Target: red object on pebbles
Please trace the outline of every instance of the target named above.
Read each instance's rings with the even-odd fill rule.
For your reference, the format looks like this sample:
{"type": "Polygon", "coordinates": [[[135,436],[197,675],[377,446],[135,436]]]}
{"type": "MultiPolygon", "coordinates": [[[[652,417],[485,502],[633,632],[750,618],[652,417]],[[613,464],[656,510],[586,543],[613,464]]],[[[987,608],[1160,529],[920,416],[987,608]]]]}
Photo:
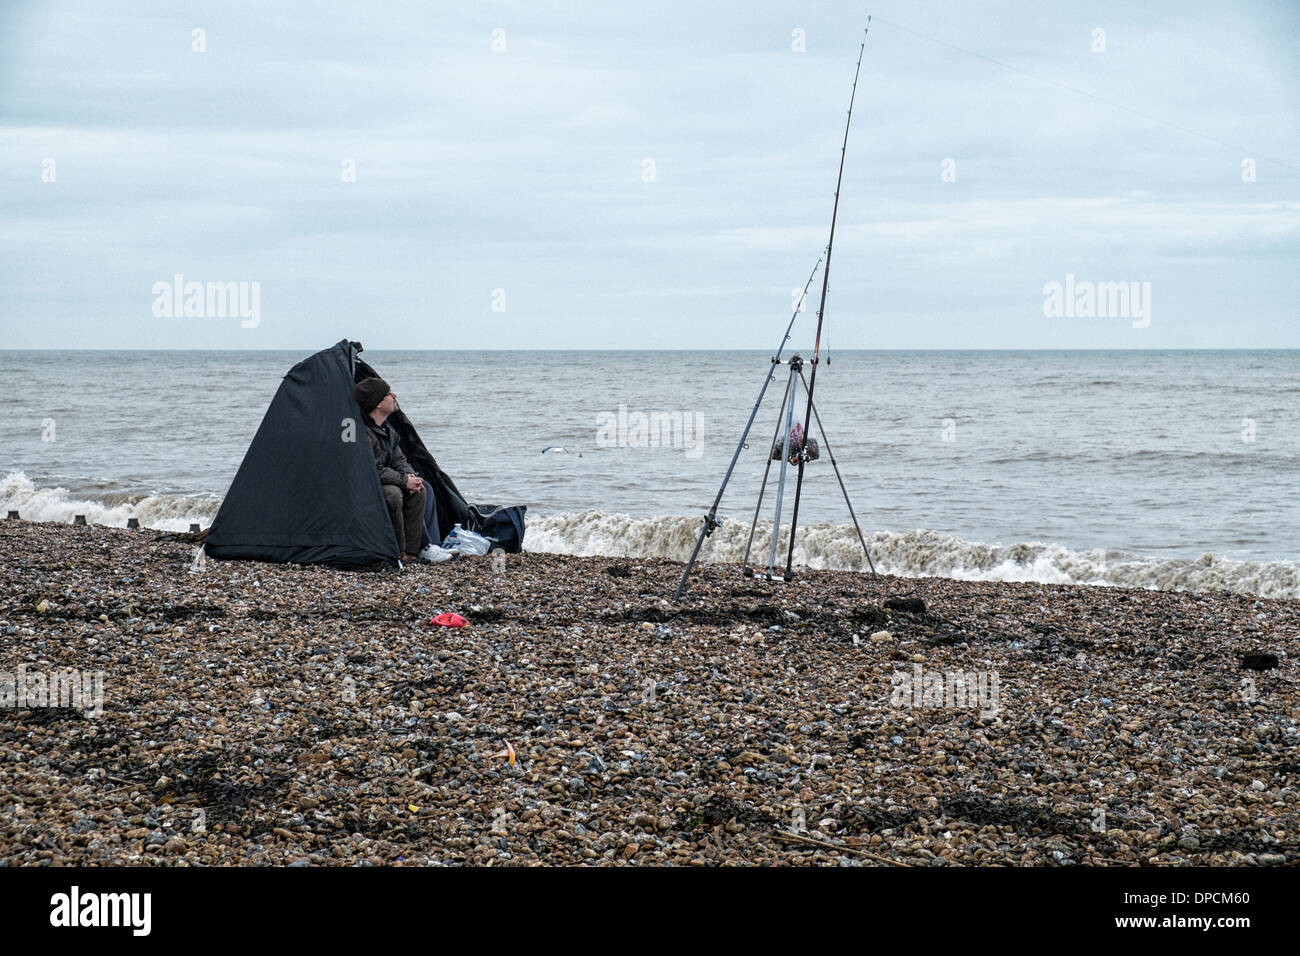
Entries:
{"type": "Polygon", "coordinates": [[[454,627],[459,628],[467,625],[469,622],[458,614],[448,612],[440,614],[435,617],[431,618],[430,623],[437,626],[454,627]]]}

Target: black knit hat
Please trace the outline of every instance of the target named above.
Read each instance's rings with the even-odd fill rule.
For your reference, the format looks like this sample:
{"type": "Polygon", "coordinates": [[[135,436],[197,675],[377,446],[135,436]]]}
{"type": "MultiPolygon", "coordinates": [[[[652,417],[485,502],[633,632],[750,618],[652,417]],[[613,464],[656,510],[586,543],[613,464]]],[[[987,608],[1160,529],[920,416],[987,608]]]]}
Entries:
{"type": "Polygon", "coordinates": [[[354,392],[356,400],[365,413],[369,414],[386,398],[390,391],[390,387],[386,381],[377,377],[372,377],[363,380],[355,385],[354,392]]]}

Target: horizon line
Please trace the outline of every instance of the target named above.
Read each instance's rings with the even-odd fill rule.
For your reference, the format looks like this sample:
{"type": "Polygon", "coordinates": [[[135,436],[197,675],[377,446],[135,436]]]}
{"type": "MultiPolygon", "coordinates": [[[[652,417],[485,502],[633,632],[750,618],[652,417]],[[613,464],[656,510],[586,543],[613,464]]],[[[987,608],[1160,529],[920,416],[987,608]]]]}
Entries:
{"type": "MultiPolygon", "coordinates": [[[[1298,346],[1193,346],[1171,347],[1038,347],[1019,348],[997,347],[890,347],[886,348],[852,347],[836,347],[835,352],[1157,352],[1277,352],[1300,351],[1298,346]]],[[[361,352],[587,352],[596,353],[619,352],[751,352],[771,354],[772,350],[758,347],[666,348],[555,348],[400,347],[374,346],[363,348],[361,352]]],[[[299,352],[313,346],[284,346],[269,348],[217,348],[195,347],[163,348],[50,348],[36,347],[0,348],[0,353],[33,352],[132,352],[155,353],[186,352],[299,352]]]]}

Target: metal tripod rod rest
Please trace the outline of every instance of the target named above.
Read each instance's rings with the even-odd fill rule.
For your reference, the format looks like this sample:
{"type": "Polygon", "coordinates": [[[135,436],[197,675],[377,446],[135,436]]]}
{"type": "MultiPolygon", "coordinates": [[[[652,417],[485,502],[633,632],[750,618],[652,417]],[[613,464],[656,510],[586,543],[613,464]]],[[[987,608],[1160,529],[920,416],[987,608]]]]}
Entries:
{"type": "MultiPolygon", "coordinates": [[[[798,352],[785,361],[775,357],[771,361],[772,367],[785,364],[790,368],[785,389],[777,411],[776,424],[770,446],[764,449],[767,459],[742,563],[742,576],[749,578],[791,581],[794,573],[790,567],[778,575],[775,566],[775,555],[781,524],[782,500],[781,485],[786,479],[785,470],[790,460],[793,425],[792,412],[798,400],[797,382],[802,385],[806,395],[809,383],[804,374],[804,360],[798,352]],[[781,446],[781,472],[769,551],[769,563],[765,573],[756,574],[749,561],[773,460],[770,450],[781,446]]],[[[873,578],[877,576],[873,560],[828,438],[817,406],[810,402],[811,414],[834,471],[856,533],[873,578]]],[[[801,467],[808,459],[808,442],[811,436],[805,433],[803,446],[796,454],[801,467]]],[[[792,522],[790,535],[793,540],[798,528],[792,522]]],[[[776,377],[769,374],[769,382],[776,377]]],[[[742,439],[741,447],[747,447],[742,439]]]]}
{"type": "MultiPolygon", "coordinates": [[[[877,576],[876,570],[853,506],[817,408],[814,403],[813,416],[828,458],[834,471],[851,519],[873,578],[877,576]]],[[[750,533],[742,566],[742,575],[751,578],[756,577],[771,581],[779,580],[792,581],[793,573],[788,571],[777,576],[774,559],[769,553],[769,565],[766,573],[756,575],[749,562],[758,517],[761,510],[772,459],[769,455],[751,525],[750,533]]],[[[781,442],[784,460],[789,460],[790,431],[787,427],[785,442],[781,441],[783,419],[788,400],[792,404],[796,398],[794,383],[796,376],[807,391],[808,382],[803,373],[802,358],[797,354],[788,362],[792,367],[791,372],[778,414],[776,429],[772,441],[773,449],[781,442]]],[[[779,537],[780,522],[778,518],[773,525],[774,529],[773,542],[779,537]]],[[[799,454],[806,459],[807,445],[799,454]]],[[[791,534],[796,533],[792,524],[791,534]]]]}
{"type": "MultiPolygon", "coordinates": [[[[764,375],[764,381],[732,456],[730,463],[708,513],[704,517],[703,525],[680,581],[671,598],[677,601],[684,592],[691,572],[697,560],[704,541],[719,525],[716,514],[741,452],[744,447],[768,386],[774,377],[769,368],[764,375]]],[[[820,256],[810,273],[798,302],[795,306],[775,355],[771,364],[779,364],[781,355],[790,337],[794,323],[803,309],[804,301],[814,278],[823,261],[820,256]]]]}

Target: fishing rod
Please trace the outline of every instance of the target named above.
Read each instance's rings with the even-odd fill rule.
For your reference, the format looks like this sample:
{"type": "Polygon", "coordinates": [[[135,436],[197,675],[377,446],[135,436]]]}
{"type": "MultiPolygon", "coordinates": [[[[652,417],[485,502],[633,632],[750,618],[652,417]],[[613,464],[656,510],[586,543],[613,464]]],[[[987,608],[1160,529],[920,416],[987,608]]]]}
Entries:
{"type": "MultiPolygon", "coordinates": [[[[837,180],[830,233],[825,255],[826,263],[823,273],[823,282],[817,316],[818,321],[807,391],[807,403],[803,434],[810,435],[813,410],[813,397],[819,360],[819,354],[828,286],[834,235],[850,125],[866,37],[869,32],[871,17],[868,17],[855,72],[841,154],[841,160],[837,180]]],[[[805,466],[807,459],[807,443],[798,454],[798,469],[795,500],[793,507],[787,564],[784,576],[785,581],[791,580],[797,523],[805,466]]]]}
{"type": "Polygon", "coordinates": [[[819,257],[798,300],[775,355],[771,361],[772,367],[766,372],[764,382],[739,441],[721,485],[709,511],[704,518],[704,524],[680,582],[673,595],[674,602],[682,595],[705,538],[711,535],[718,526],[716,515],[719,505],[750,431],[768,386],[775,377],[772,370],[780,361],[781,354],[789,340],[794,323],[802,310],[810,286],[823,259],[819,257]]]}

